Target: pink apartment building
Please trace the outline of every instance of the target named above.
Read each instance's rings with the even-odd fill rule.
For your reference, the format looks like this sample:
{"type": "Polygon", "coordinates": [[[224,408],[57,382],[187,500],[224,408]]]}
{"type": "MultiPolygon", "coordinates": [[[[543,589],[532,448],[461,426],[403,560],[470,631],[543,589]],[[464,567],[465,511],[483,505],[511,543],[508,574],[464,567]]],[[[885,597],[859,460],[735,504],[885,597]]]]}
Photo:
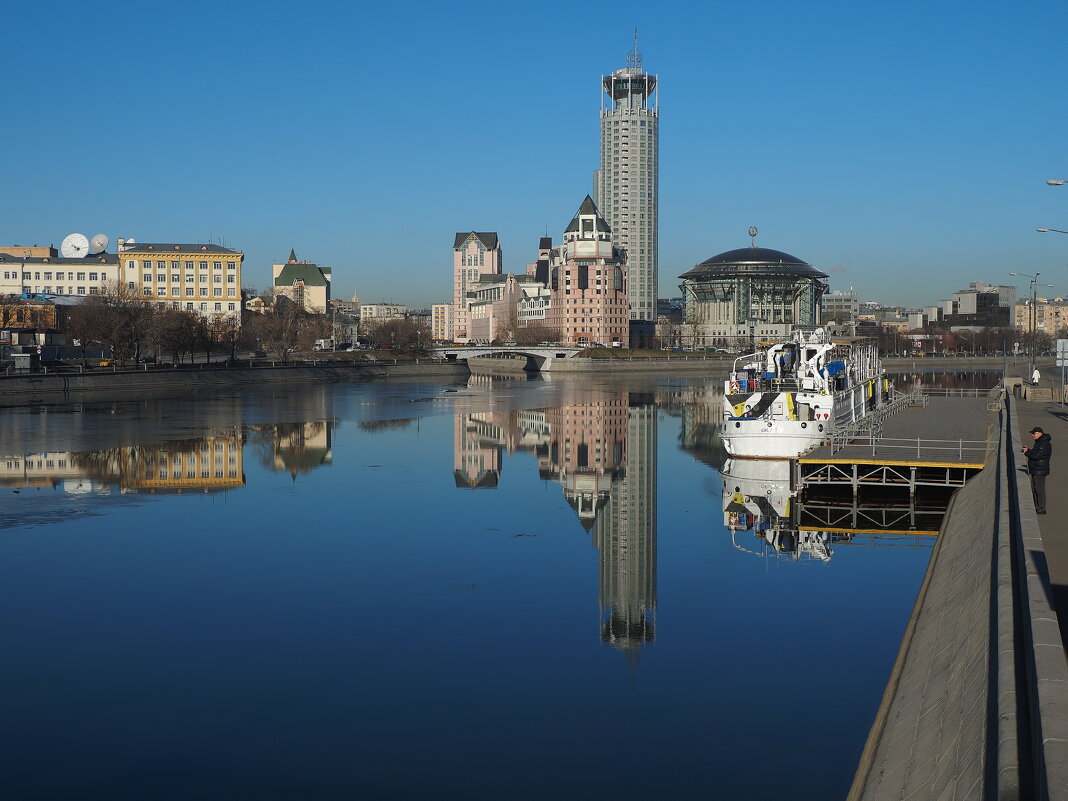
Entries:
{"type": "Polygon", "coordinates": [[[549,269],[549,283],[551,291],[551,305],[546,314],[546,323],[559,331],[562,344],[589,345],[597,343],[607,346],[629,347],[629,323],[627,273],[625,266],[625,255],[613,245],[611,230],[588,194],[565,231],[563,244],[552,251],[549,269]]]}

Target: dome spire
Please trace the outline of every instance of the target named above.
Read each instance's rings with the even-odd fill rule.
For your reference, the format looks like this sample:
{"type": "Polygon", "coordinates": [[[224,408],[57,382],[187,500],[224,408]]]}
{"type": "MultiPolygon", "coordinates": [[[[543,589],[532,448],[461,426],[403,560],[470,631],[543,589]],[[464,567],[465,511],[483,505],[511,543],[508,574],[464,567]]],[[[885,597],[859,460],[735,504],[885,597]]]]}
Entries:
{"type": "Polygon", "coordinates": [[[749,226],[748,233],[751,238],[751,248],[755,248],[755,238],[758,233],[758,229],[754,226],[749,226]]]}

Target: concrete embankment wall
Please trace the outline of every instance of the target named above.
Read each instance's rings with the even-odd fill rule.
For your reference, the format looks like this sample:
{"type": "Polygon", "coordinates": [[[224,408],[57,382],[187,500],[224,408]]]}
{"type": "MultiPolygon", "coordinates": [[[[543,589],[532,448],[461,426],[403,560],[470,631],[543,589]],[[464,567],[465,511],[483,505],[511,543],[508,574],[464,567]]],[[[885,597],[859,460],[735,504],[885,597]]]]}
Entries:
{"type": "Polygon", "coordinates": [[[555,373],[578,373],[601,374],[646,372],[653,373],[704,372],[710,374],[723,375],[729,371],[733,361],[716,358],[703,359],[699,358],[668,358],[662,359],[648,358],[591,359],[577,357],[569,359],[553,359],[547,372],[555,373]]]}
{"type": "Polygon", "coordinates": [[[1068,799],[1068,669],[1055,615],[1049,604],[1049,584],[1027,479],[1017,482],[1015,422],[1008,406],[1001,413],[1000,439],[989,455],[986,468],[953,496],[850,792],[849,800],[974,798],[979,799],[1068,799]]]}
{"type": "Polygon", "coordinates": [[[986,468],[954,496],[935,547],[880,708],[860,764],[850,799],[949,798],[982,798],[973,788],[984,785],[989,719],[987,707],[991,657],[990,596],[992,581],[992,548],[996,525],[997,469],[986,468]]]}
{"type": "Polygon", "coordinates": [[[429,379],[462,379],[470,375],[466,364],[402,363],[394,365],[281,366],[246,368],[229,368],[209,367],[202,369],[101,370],[82,373],[40,374],[0,377],[0,398],[32,397],[84,391],[125,391],[133,389],[158,389],[173,388],[194,389],[210,387],[241,387],[272,383],[324,381],[356,381],[388,378],[429,379]]]}

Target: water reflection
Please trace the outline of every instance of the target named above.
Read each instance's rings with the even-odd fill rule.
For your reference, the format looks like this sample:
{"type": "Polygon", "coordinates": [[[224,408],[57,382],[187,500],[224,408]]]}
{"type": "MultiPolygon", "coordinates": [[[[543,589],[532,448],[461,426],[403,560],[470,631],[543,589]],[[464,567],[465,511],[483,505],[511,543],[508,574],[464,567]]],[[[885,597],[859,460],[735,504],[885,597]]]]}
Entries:
{"type": "Polygon", "coordinates": [[[923,549],[846,549],[861,541],[931,542],[884,532],[931,529],[922,511],[832,499],[823,505],[790,496],[783,477],[726,460],[719,443],[720,383],[654,376],[644,379],[290,386],[208,397],[72,405],[45,411],[4,410],[2,473],[0,600],[11,654],[0,674],[11,695],[8,751],[18,753],[4,798],[115,795],[114,753],[132,753],[121,781],[146,787],[161,770],[183,777],[174,797],[342,797],[357,781],[366,796],[429,798],[479,777],[471,798],[548,797],[633,799],[707,796],[709,764],[723,796],[750,798],[844,797],[927,560],[923,549]],[[769,665],[789,664],[797,675],[836,675],[832,694],[746,691],[769,665]],[[643,777],[603,770],[644,730],[660,732],[643,752],[643,777]],[[771,760],[751,745],[769,734],[793,745],[771,760]],[[69,711],[93,706],[92,729],[71,730],[69,711]],[[236,765],[233,781],[260,785],[218,787],[219,764],[236,765]],[[55,771],[55,753],[82,754],[76,770],[55,771]],[[539,766],[564,761],[568,786],[539,766]],[[822,564],[831,557],[830,569],[794,570],[793,560],[822,564]],[[222,735],[203,739],[205,719],[222,735]],[[626,669],[641,654],[640,676],[626,669]]]}
{"type": "Polygon", "coordinates": [[[295,482],[298,473],[303,474],[333,463],[332,442],[333,421],[309,421],[296,423],[252,424],[248,426],[250,440],[257,446],[261,464],[272,470],[288,472],[295,482]]]}
{"type": "Polygon", "coordinates": [[[874,545],[913,545],[931,547],[940,527],[949,494],[929,493],[924,499],[895,497],[883,493],[843,499],[832,496],[802,498],[793,485],[791,461],[783,460],[728,459],[722,468],[724,525],[731,534],[733,545],[739,550],[766,556],[784,556],[794,560],[830,561],[836,545],[863,542],[874,545]],[[753,537],[747,541],[739,537],[743,532],[753,537]]]}
{"type": "Polygon", "coordinates": [[[599,595],[601,639],[631,654],[655,638],[656,578],[656,471],[657,419],[653,396],[648,393],[606,393],[566,386],[559,404],[547,409],[503,410],[455,415],[454,422],[454,478],[457,488],[492,489],[499,487],[503,452],[529,451],[537,456],[539,477],[561,485],[563,495],[600,555],[599,595]]]}
{"type": "Polygon", "coordinates": [[[108,495],[113,489],[123,493],[150,493],[217,492],[244,486],[243,453],[243,438],[239,430],[186,440],[162,442],[154,445],[135,445],[88,451],[52,452],[0,455],[0,486],[16,489],[52,489],[71,494],[99,493],[108,495]]]}
{"type": "Polygon", "coordinates": [[[247,434],[239,428],[213,432],[205,436],[147,444],[125,445],[95,450],[0,454],[0,486],[17,491],[25,489],[50,489],[72,494],[148,493],[152,494],[211,493],[245,487],[244,450],[247,441],[257,453],[261,464],[272,470],[288,472],[293,477],[333,463],[332,442],[333,421],[247,425],[247,434]]]}

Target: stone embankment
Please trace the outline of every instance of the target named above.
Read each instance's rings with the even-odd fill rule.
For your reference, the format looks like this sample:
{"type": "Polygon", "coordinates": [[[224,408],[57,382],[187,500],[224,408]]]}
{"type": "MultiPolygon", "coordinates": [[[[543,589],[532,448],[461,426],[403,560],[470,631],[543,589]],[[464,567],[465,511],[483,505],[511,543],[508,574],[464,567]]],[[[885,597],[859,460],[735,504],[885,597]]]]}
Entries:
{"type": "Polygon", "coordinates": [[[1055,612],[1051,609],[1049,580],[1029,487],[1017,472],[1016,417],[1009,398],[1001,412],[1000,436],[984,470],[956,494],[947,513],[875,721],[862,755],[849,799],[1037,798],[1068,800],[1068,670],[1055,612]]]}
{"type": "Polygon", "coordinates": [[[446,380],[462,380],[470,374],[464,364],[399,362],[401,363],[353,364],[323,363],[316,365],[287,365],[240,367],[205,366],[177,369],[160,368],[119,370],[103,369],[77,373],[73,372],[0,376],[0,398],[28,398],[74,392],[125,391],[136,389],[154,390],[172,388],[190,389],[228,387],[250,387],[264,384],[318,381],[357,381],[394,378],[446,380]]]}

